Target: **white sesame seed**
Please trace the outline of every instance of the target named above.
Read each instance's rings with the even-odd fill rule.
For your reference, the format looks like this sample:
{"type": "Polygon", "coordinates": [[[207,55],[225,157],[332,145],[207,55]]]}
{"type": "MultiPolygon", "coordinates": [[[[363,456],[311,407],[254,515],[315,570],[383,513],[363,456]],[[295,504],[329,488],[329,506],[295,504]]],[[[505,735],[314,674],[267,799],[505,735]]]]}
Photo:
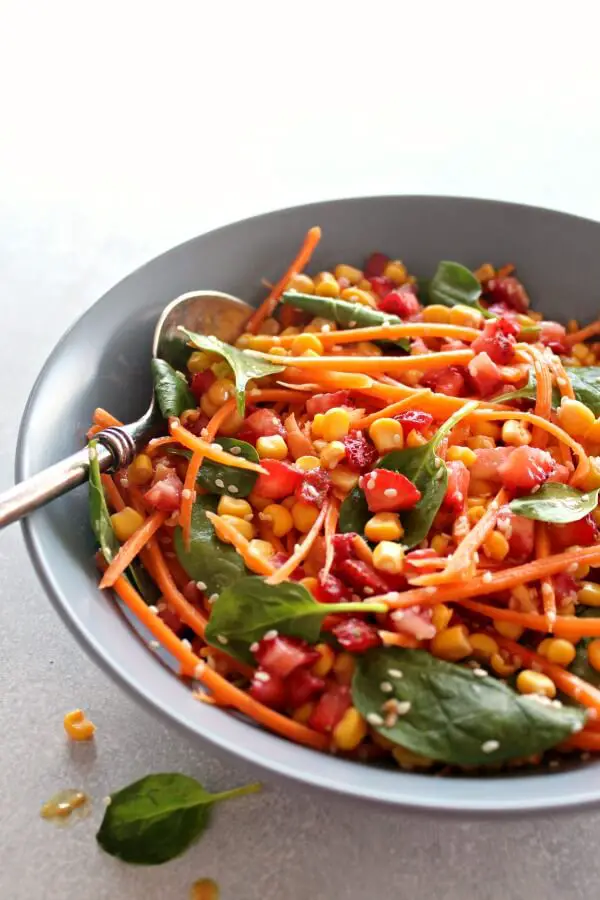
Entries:
{"type": "Polygon", "coordinates": [[[394,710],[386,715],[384,721],[384,725],[387,729],[392,728],[396,725],[398,719],[398,715],[394,710]]]}
{"type": "Polygon", "coordinates": [[[380,690],[385,693],[391,693],[393,690],[393,685],[389,682],[385,681],[380,683],[380,690]]]}
{"type": "Polygon", "coordinates": [[[210,445],[213,450],[217,450],[218,451],[223,449],[221,445],[220,444],[216,442],[212,442],[210,445]]]}
{"type": "Polygon", "coordinates": [[[403,677],[403,673],[400,669],[391,668],[387,670],[387,673],[390,677],[395,678],[401,678],[403,677]]]}
{"type": "Polygon", "coordinates": [[[562,708],[563,705],[561,701],[557,699],[552,699],[551,702],[551,706],[554,708],[562,708]]]}
{"type": "Polygon", "coordinates": [[[398,701],[396,705],[396,709],[399,716],[406,715],[410,710],[412,705],[410,701],[398,701]]]}
{"type": "Polygon", "coordinates": [[[205,670],[205,662],[200,662],[195,666],[194,673],[194,679],[201,680],[205,670]]]}
{"type": "Polygon", "coordinates": [[[108,795],[103,798],[103,804],[108,807],[111,803],[112,802],[112,798],[108,795]]]}
{"type": "Polygon", "coordinates": [[[190,489],[184,488],[181,493],[183,499],[189,500],[192,496],[192,492],[190,489]]]}
{"type": "Polygon", "coordinates": [[[393,488],[389,488],[384,490],[384,496],[392,498],[397,496],[397,490],[393,488]]]}
{"type": "Polygon", "coordinates": [[[230,484],[227,488],[228,492],[232,494],[236,494],[239,492],[239,488],[235,485],[234,484],[230,484]]]}
{"type": "Polygon", "coordinates": [[[197,583],[196,581],[196,586],[201,592],[206,591],[207,587],[206,583],[202,581],[198,581],[197,583]]]}
{"type": "Polygon", "coordinates": [[[326,333],[330,332],[331,330],[331,325],[327,323],[326,323],[321,326],[321,332],[326,333]]]}
{"type": "Polygon", "coordinates": [[[363,590],[365,595],[373,595],[374,593],[374,589],[372,588],[373,587],[365,586],[363,590]]]}
{"type": "Polygon", "coordinates": [[[215,480],[215,486],[222,489],[226,486],[225,485],[223,479],[218,478],[216,479],[215,480]]]}
{"type": "Polygon", "coordinates": [[[215,603],[218,598],[219,595],[216,593],[214,593],[210,595],[208,599],[208,603],[212,605],[214,603],[215,603]]]}
{"type": "Polygon", "coordinates": [[[371,478],[367,483],[367,487],[369,490],[373,490],[376,486],[376,482],[374,478],[371,478]]]}
{"type": "Polygon", "coordinates": [[[149,648],[153,650],[156,650],[160,648],[160,644],[158,641],[154,640],[150,640],[148,644],[149,648]]]}
{"type": "Polygon", "coordinates": [[[228,643],[228,639],[225,635],[219,634],[217,637],[218,642],[223,645],[227,645],[228,643]]]}
{"type": "Polygon", "coordinates": [[[241,448],[237,446],[233,446],[229,448],[228,452],[233,455],[241,455],[241,448]]]}
{"type": "Polygon", "coordinates": [[[576,722],[572,725],[571,732],[574,733],[578,733],[583,727],[582,723],[576,722]]]}
{"type": "Polygon", "coordinates": [[[294,553],[296,553],[301,550],[301,546],[299,543],[295,543],[297,544],[294,544],[294,553]]]}
{"type": "Polygon", "coordinates": [[[492,582],[493,578],[492,572],[490,571],[486,571],[483,576],[482,579],[483,582],[488,583],[492,582]]]}
{"type": "Polygon", "coordinates": [[[356,327],[357,323],[356,321],[352,320],[348,322],[348,326],[349,328],[353,328],[356,327]]]}
{"type": "Polygon", "coordinates": [[[265,633],[264,638],[266,640],[273,640],[278,637],[278,631],[275,629],[271,629],[265,633]]]}
{"type": "Polygon", "coordinates": [[[550,768],[558,768],[560,764],[559,760],[553,759],[548,764],[550,768]]]}
{"type": "Polygon", "coordinates": [[[268,672],[261,671],[257,671],[254,675],[254,679],[261,682],[265,683],[269,681],[271,677],[268,672]]]}
{"type": "Polygon", "coordinates": [[[155,614],[155,615],[159,613],[159,611],[158,607],[154,605],[150,605],[148,608],[151,613],[155,614]]]}
{"type": "Polygon", "coordinates": [[[488,673],[487,671],[479,667],[477,667],[473,669],[473,674],[478,677],[485,677],[489,674],[488,673]]]}
{"type": "Polygon", "coordinates": [[[206,440],[208,437],[208,432],[206,428],[202,428],[200,433],[200,437],[204,440],[206,440]]]}
{"type": "Polygon", "coordinates": [[[481,745],[481,748],[484,753],[491,753],[499,749],[500,745],[497,740],[488,740],[481,745]]]}
{"type": "Polygon", "coordinates": [[[379,726],[383,725],[384,721],[382,717],[378,713],[372,712],[367,714],[366,718],[368,723],[374,726],[379,726]]]}
{"type": "Polygon", "coordinates": [[[393,436],[392,440],[394,444],[400,444],[402,439],[401,435],[399,433],[394,435],[393,436]]]}
{"type": "Polygon", "coordinates": [[[187,639],[185,638],[181,640],[181,645],[186,649],[191,650],[191,642],[187,639]]]}
{"type": "Polygon", "coordinates": [[[582,494],[580,499],[585,502],[589,500],[589,495],[587,494],[582,494]]]}
{"type": "Polygon", "coordinates": [[[250,646],[250,648],[249,648],[252,653],[256,653],[258,651],[259,647],[259,643],[257,642],[253,642],[250,646]]]}

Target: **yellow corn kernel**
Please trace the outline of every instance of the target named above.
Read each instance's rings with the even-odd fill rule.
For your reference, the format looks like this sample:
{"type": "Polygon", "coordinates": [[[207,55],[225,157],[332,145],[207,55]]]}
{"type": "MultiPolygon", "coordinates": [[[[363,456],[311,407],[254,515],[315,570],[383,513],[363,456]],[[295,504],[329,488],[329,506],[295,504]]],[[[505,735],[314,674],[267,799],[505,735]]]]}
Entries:
{"type": "Polygon", "coordinates": [[[299,581],[299,584],[303,585],[313,595],[318,586],[318,579],[313,576],[307,576],[299,581]]]}
{"type": "Polygon", "coordinates": [[[334,276],[329,272],[321,272],[314,279],[315,295],[333,298],[339,297],[340,292],[340,288],[338,283],[334,276]]]}
{"type": "Polygon", "coordinates": [[[547,657],[547,652],[551,644],[554,639],[552,638],[544,638],[537,647],[537,653],[542,656],[547,657]]]}
{"type": "Polygon", "coordinates": [[[524,669],[518,675],[516,681],[516,686],[518,691],[523,694],[538,694],[553,698],[556,696],[556,687],[553,681],[546,675],[530,669],[524,669]]]}
{"type": "Polygon", "coordinates": [[[349,492],[358,484],[359,474],[353,471],[344,465],[338,465],[335,469],[330,472],[330,477],[333,484],[340,492],[349,492]]]}
{"type": "Polygon", "coordinates": [[[573,643],[565,639],[557,638],[550,639],[544,654],[549,662],[557,664],[561,666],[569,666],[575,658],[576,654],[576,649],[573,643]]]}
{"type": "Polygon", "coordinates": [[[86,718],[84,712],[80,709],[76,709],[64,715],[63,725],[68,736],[75,741],[81,741],[90,740],[95,733],[96,727],[90,720],[86,718]]]}
{"type": "Polygon", "coordinates": [[[400,544],[387,540],[381,540],[375,548],[372,555],[374,568],[393,574],[398,574],[402,572],[404,561],[404,550],[400,544]]]}
{"type": "Polygon", "coordinates": [[[284,438],[280,435],[273,435],[269,436],[262,436],[257,439],[256,444],[256,449],[260,458],[280,460],[285,459],[288,454],[288,448],[284,438]]]}
{"type": "Polygon", "coordinates": [[[436,605],[432,609],[432,617],[431,621],[437,632],[440,632],[447,628],[452,617],[452,609],[441,603],[436,605]]]}
{"type": "Polygon", "coordinates": [[[320,461],[319,457],[310,455],[305,455],[296,459],[295,463],[297,467],[304,471],[308,471],[320,467],[320,461]]]}
{"type": "Polygon", "coordinates": [[[585,491],[591,491],[600,487],[600,456],[589,456],[590,470],[581,484],[581,488],[585,491]]]}
{"type": "Polygon", "coordinates": [[[470,507],[467,512],[467,517],[471,525],[475,524],[482,518],[486,511],[484,506],[480,505],[476,505],[470,507]]]}
{"type": "Polygon", "coordinates": [[[493,620],[494,627],[497,632],[504,637],[514,640],[518,640],[523,633],[524,629],[521,625],[513,622],[501,620],[493,620]]]}
{"type": "Polygon", "coordinates": [[[295,504],[296,500],[295,495],[290,496],[285,498],[281,500],[281,504],[285,509],[291,510],[292,506],[295,504]]]}
{"type": "Polygon", "coordinates": [[[346,301],[360,304],[371,307],[375,307],[376,301],[370,293],[357,287],[348,287],[341,291],[340,298],[346,301]]]}
{"type": "Polygon", "coordinates": [[[401,260],[390,260],[386,265],[384,272],[384,276],[390,279],[397,285],[401,285],[406,282],[408,275],[406,267],[401,260]]]}
{"type": "Polygon", "coordinates": [[[480,498],[488,497],[491,495],[496,493],[496,486],[491,482],[481,479],[472,478],[469,487],[469,492],[470,496],[480,498]]]}
{"type": "Polygon", "coordinates": [[[578,401],[563,397],[557,412],[557,417],[559,425],[572,436],[577,437],[584,437],[586,433],[595,423],[595,417],[591,410],[582,403],[578,401]]]}
{"type": "Polygon", "coordinates": [[[407,448],[414,448],[422,446],[427,443],[427,439],[425,436],[415,429],[411,429],[407,436],[405,444],[407,448]]]}
{"type": "Polygon", "coordinates": [[[200,406],[201,410],[210,418],[215,414],[222,404],[216,404],[211,401],[209,397],[207,391],[201,395],[200,406]]]}
{"type": "Polygon", "coordinates": [[[414,769],[427,769],[434,765],[434,760],[417,754],[406,748],[394,744],[391,754],[398,765],[403,769],[410,771],[414,769]]]}
{"type": "Polygon", "coordinates": [[[279,538],[284,536],[289,533],[294,526],[293,518],[290,512],[287,508],[280,504],[270,503],[260,514],[260,518],[268,522],[274,535],[279,538]]]}
{"type": "Polygon", "coordinates": [[[249,541],[248,550],[251,555],[255,557],[260,557],[261,559],[268,560],[277,552],[269,541],[257,539],[253,539],[249,541]]]}
{"type": "Polygon", "coordinates": [[[336,407],[326,411],[323,415],[322,430],[322,436],[327,441],[340,440],[347,435],[350,428],[351,418],[348,410],[340,407],[336,407]]]}
{"type": "Polygon", "coordinates": [[[467,447],[458,445],[453,445],[448,448],[446,456],[447,460],[452,461],[460,461],[469,469],[475,462],[477,458],[475,452],[471,449],[467,447]]]}
{"type": "Polygon", "coordinates": [[[291,508],[291,513],[295,527],[302,533],[307,533],[313,525],[318,516],[319,512],[316,507],[303,501],[297,501],[291,508]]]}
{"type": "Polygon", "coordinates": [[[433,305],[425,306],[422,312],[423,321],[432,323],[449,324],[450,322],[450,309],[444,306],[436,304],[431,304],[433,305]]]}
{"type": "Polygon", "coordinates": [[[483,322],[483,315],[476,309],[460,304],[449,309],[449,322],[454,325],[466,327],[480,328],[483,322]]]}
{"type": "Polygon", "coordinates": [[[340,440],[335,440],[327,443],[320,453],[320,464],[322,468],[330,470],[335,468],[340,461],[344,458],[346,454],[345,445],[340,440]]]}
{"type": "Polygon", "coordinates": [[[364,531],[365,536],[368,540],[377,541],[397,541],[403,536],[404,530],[400,521],[398,514],[393,512],[381,512],[375,514],[372,518],[367,521],[364,531]]]}
{"type": "Polygon", "coordinates": [[[191,373],[195,374],[203,372],[210,368],[220,357],[216,354],[205,351],[193,351],[190,356],[187,363],[187,368],[191,373]]]}
{"type": "Polygon", "coordinates": [[[127,506],[122,510],[114,514],[110,517],[114,534],[120,542],[125,542],[139,529],[144,522],[144,517],[133,508],[127,506]]]}
{"type": "Polygon", "coordinates": [[[345,751],[350,751],[355,749],[366,736],[368,730],[366,722],[355,707],[350,707],[344,714],[339,722],[335,727],[333,731],[333,740],[338,749],[345,751]]]}
{"type": "Polygon", "coordinates": [[[423,376],[423,373],[417,369],[410,369],[404,373],[404,382],[408,385],[413,387],[419,384],[423,376]]]}
{"type": "Polygon", "coordinates": [[[584,361],[588,353],[588,346],[584,343],[575,343],[571,348],[571,353],[575,358],[584,361]]]}
{"type": "Polygon", "coordinates": [[[358,284],[363,278],[363,272],[357,268],[346,264],[338,264],[334,270],[335,279],[346,279],[352,285],[358,284]]]}
{"type": "Polygon", "coordinates": [[[355,349],[352,351],[348,350],[346,355],[353,355],[369,357],[381,356],[383,352],[381,348],[372,342],[366,341],[362,341],[352,345],[355,349]]]}
{"type": "Polygon", "coordinates": [[[306,724],[311,716],[315,706],[314,702],[308,702],[297,708],[293,713],[292,716],[293,720],[302,724],[306,724]]]}
{"type": "MultiPolygon", "coordinates": [[[[569,574],[576,580],[584,579],[589,575],[590,567],[588,563],[579,563],[569,567],[569,574]]],[[[580,548],[574,544],[573,546],[566,548],[565,552],[574,551],[576,555],[580,548]]]]}
{"type": "MultiPolygon", "coordinates": [[[[233,372],[228,362],[221,359],[219,359],[210,366],[211,370],[217,379],[225,379],[231,381],[234,377],[233,372]]],[[[272,337],[272,341],[276,341],[276,338],[272,337]]]]}
{"type": "Polygon", "coordinates": [[[286,287],[286,290],[294,290],[300,293],[309,294],[314,294],[315,290],[315,286],[312,278],[305,274],[294,274],[291,278],[286,287]]]}
{"type": "Polygon", "coordinates": [[[499,530],[493,530],[486,538],[483,544],[484,553],[491,559],[498,561],[502,561],[508,555],[510,547],[506,537],[499,530]]]}
{"type": "Polygon", "coordinates": [[[210,402],[220,408],[226,401],[235,396],[235,383],[229,379],[217,379],[210,387],[206,393],[210,402]]]}
{"type": "Polygon", "coordinates": [[[445,629],[435,635],[430,644],[430,652],[437,657],[449,661],[458,661],[470,655],[471,653],[471,648],[466,627],[462,625],[457,625],[445,629]]]}
{"type": "Polygon", "coordinates": [[[295,326],[288,326],[281,332],[280,336],[283,337],[291,336],[295,336],[301,333],[299,328],[295,326]]]}
{"type": "Polygon", "coordinates": [[[474,422],[471,429],[473,435],[480,435],[490,437],[496,440],[500,439],[501,435],[501,426],[495,422],[481,419],[474,422]]]}
{"type": "Polygon", "coordinates": [[[303,333],[294,338],[291,347],[292,355],[299,356],[310,350],[314,351],[318,355],[322,355],[324,351],[323,345],[319,338],[313,333],[303,333]]]}
{"type": "Polygon", "coordinates": [[[596,671],[600,671],[600,639],[594,639],[589,644],[587,650],[588,662],[596,671]]]}
{"type": "Polygon", "coordinates": [[[469,640],[472,648],[473,655],[482,659],[489,659],[494,654],[498,654],[499,646],[497,642],[490,636],[484,633],[474,633],[469,636],[469,640]]]}
{"type": "Polygon", "coordinates": [[[595,607],[600,607],[600,584],[583,581],[578,592],[578,602],[584,605],[595,607]]]}
{"type": "Polygon", "coordinates": [[[267,498],[256,493],[252,491],[247,498],[253,509],[258,511],[262,511],[272,502],[270,498],[267,498]]]}
{"type": "Polygon", "coordinates": [[[284,347],[276,345],[270,347],[268,352],[274,355],[281,356],[285,356],[289,355],[289,351],[284,348],[284,347]]]}
{"type": "Polygon", "coordinates": [[[244,419],[243,415],[240,414],[237,409],[233,409],[219,426],[219,432],[221,435],[229,437],[236,434],[239,430],[244,419]]]}
{"type": "Polygon", "coordinates": [[[222,495],[219,500],[217,510],[218,515],[222,516],[225,515],[234,516],[243,519],[253,515],[253,509],[248,501],[244,499],[235,498],[228,495],[222,495]]]}
{"type": "Polygon", "coordinates": [[[342,652],[336,656],[333,666],[333,672],[338,682],[347,685],[351,683],[356,664],[355,659],[350,653],[342,652]]]}
{"type": "Polygon", "coordinates": [[[259,333],[273,336],[278,335],[281,327],[279,322],[275,318],[269,317],[262,322],[259,333]]]}
{"type": "Polygon", "coordinates": [[[532,437],[531,433],[526,424],[517,420],[508,420],[503,424],[501,434],[502,440],[505,444],[515,446],[522,446],[530,444],[532,437]]]}
{"type": "Polygon", "coordinates": [[[213,879],[207,878],[203,878],[196,881],[192,886],[189,897],[189,900],[219,900],[220,896],[220,891],[218,886],[213,879]]]}
{"type": "Polygon", "coordinates": [[[323,436],[324,414],[320,413],[316,413],[314,417],[311,424],[311,434],[313,438],[322,438],[323,436]]]}
{"type": "Polygon", "coordinates": [[[303,328],[304,332],[316,333],[337,331],[337,327],[336,323],[322,317],[315,317],[303,328]]]}
{"type": "Polygon", "coordinates": [[[585,439],[588,445],[593,444],[597,445],[600,444],[600,418],[596,418],[593,424],[587,432],[586,431],[585,439]]]}
{"type": "Polygon", "coordinates": [[[474,451],[480,449],[493,449],[496,445],[496,441],[492,437],[485,435],[475,435],[475,436],[467,438],[466,443],[469,448],[474,451]]]}
{"type": "Polygon", "coordinates": [[[237,530],[246,540],[250,541],[254,538],[255,532],[253,524],[245,519],[234,515],[227,514],[222,517],[226,522],[237,530]]]}
{"type": "Polygon", "coordinates": [[[331,646],[325,643],[318,643],[314,648],[319,654],[320,658],[312,667],[311,671],[318,677],[325,678],[331,670],[335,661],[335,653],[331,646]]]}
{"type": "Polygon", "coordinates": [[[447,550],[449,546],[450,540],[448,536],[444,534],[438,534],[433,537],[431,541],[430,546],[439,556],[444,555],[447,550]]]}
{"type": "Polygon", "coordinates": [[[381,418],[372,423],[369,429],[369,435],[381,455],[395,449],[402,449],[404,441],[403,436],[403,429],[401,423],[391,418],[381,418]]]}
{"type": "Polygon", "coordinates": [[[152,459],[146,454],[141,453],[136,456],[128,468],[127,473],[128,480],[135,485],[143,485],[152,480],[153,474],[152,459]]]}
{"type": "Polygon", "coordinates": [[[358,287],[363,290],[370,291],[371,289],[371,284],[369,280],[365,278],[363,278],[357,283],[357,287],[358,287]]]}
{"type": "Polygon", "coordinates": [[[490,664],[495,673],[504,678],[508,677],[516,672],[517,666],[515,663],[510,662],[506,659],[499,653],[493,653],[490,658],[490,664]]]}
{"type": "Polygon", "coordinates": [[[493,266],[489,263],[484,263],[477,269],[473,273],[480,283],[484,283],[495,277],[495,271],[493,266]]]}

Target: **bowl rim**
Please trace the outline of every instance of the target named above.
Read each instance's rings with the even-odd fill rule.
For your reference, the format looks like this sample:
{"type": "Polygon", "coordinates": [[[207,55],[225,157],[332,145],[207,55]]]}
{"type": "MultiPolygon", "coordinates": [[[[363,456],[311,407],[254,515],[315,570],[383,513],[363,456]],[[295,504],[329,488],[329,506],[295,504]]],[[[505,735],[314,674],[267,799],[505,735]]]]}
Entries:
{"type": "MultiPolygon", "coordinates": [[[[592,787],[556,797],[549,791],[546,796],[526,797],[504,801],[498,798],[466,799],[435,798],[435,791],[424,790],[422,796],[416,787],[389,794],[372,786],[367,789],[361,779],[340,784],[332,782],[312,766],[301,767],[282,762],[274,755],[268,758],[252,749],[251,742],[239,746],[216,732],[201,733],[175,711],[147,692],[135,678],[113,661],[102,643],[80,628],[71,613],[71,605],[64,595],[40,544],[36,515],[21,520],[21,527],[26,547],[42,586],[62,619],[89,655],[126,692],[150,711],[158,713],[163,721],[171,723],[193,739],[201,737],[228,754],[249,763],[270,774],[354,800],[366,801],[423,813],[437,812],[446,815],[510,817],[520,813],[534,814],[592,808],[600,804],[600,786],[595,792],[592,787]]],[[[268,210],[215,228],[180,243],[147,260],[111,286],[72,322],[50,352],[33,384],[24,408],[18,432],[15,454],[15,478],[18,482],[31,475],[26,462],[30,423],[43,382],[46,366],[57,359],[72,333],[113,290],[164,258],[204,238],[213,238],[232,229],[276,215],[362,202],[433,201],[470,205],[493,205],[507,209],[524,210],[575,220],[599,227],[599,221],[571,213],[533,205],[479,197],[427,194],[382,194],[330,199],[268,210]]],[[[410,784],[435,781],[433,776],[414,773],[403,773],[410,784]]],[[[505,777],[473,776],[480,782],[501,784],[505,777]]],[[[297,749],[309,754],[312,760],[322,758],[322,753],[292,744],[297,749]]],[[[519,779],[548,778],[550,774],[522,773],[519,779]]],[[[261,731],[276,740],[282,740],[269,732],[261,731]]]]}

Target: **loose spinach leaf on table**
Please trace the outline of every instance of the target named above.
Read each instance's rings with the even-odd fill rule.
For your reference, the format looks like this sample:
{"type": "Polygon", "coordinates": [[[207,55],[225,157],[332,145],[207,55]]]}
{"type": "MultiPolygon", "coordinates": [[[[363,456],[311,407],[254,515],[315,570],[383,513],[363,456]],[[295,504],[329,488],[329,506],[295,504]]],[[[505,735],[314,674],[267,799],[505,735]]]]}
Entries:
{"type": "Polygon", "coordinates": [[[459,263],[448,261],[443,261],[438,264],[436,272],[428,285],[427,299],[429,304],[438,304],[449,307],[464,305],[475,308],[487,318],[496,318],[478,302],[482,292],[481,284],[472,272],[467,268],[459,263]]]}
{"type": "MultiPolygon", "coordinates": [[[[298,293],[290,290],[282,295],[282,302],[312,315],[324,318],[346,328],[363,327],[370,327],[388,324],[404,324],[401,318],[361,304],[342,300],[298,293]]],[[[403,339],[395,341],[380,341],[376,343],[392,345],[406,351],[410,349],[410,341],[403,339]]]]}
{"type": "Polygon", "coordinates": [[[385,604],[364,602],[333,603],[329,604],[317,602],[303,585],[290,581],[270,586],[262,577],[250,576],[239,580],[224,590],[212,606],[205,636],[209,643],[221,649],[226,648],[228,654],[247,663],[256,662],[249,648],[252,644],[261,640],[268,631],[274,630],[287,636],[301,638],[312,644],[318,640],[322,621],[327,615],[348,612],[386,612],[385,604]]]}
{"type": "MultiPolygon", "coordinates": [[[[258,473],[225,465],[206,459],[203,462],[197,477],[197,484],[214,494],[234,496],[244,498],[251,492],[258,477],[258,473]],[[232,487],[236,489],[232,491],[232,487]]],[[[214,440],[227,452],[232,453],[253,462],[259,463],[259,457],[255,448],[247,442],[232,438],[219,437],[214,440]]],[[[192,455],[190,451],[174,447],[167,450],[170,454],[184,456],[189,459],[192,455]]]]}
{"type": "Polygon", "coordinates": [[[184,377],[173,369],[165,360],[154,358],[151,364],[155,395],[162,414],[165,419],[172,417],[179,417],[186,409],[196,409],[197,402],[184,377]]]}
{"type": "MultiPolygon", "coordinates": [[[[588,649],[590,642],[595,639],[591,637],[584,637],[577,642],[575,657],[569,668],[572,673],[593,685],[600,688],[600,672],[590,665],[588,657],[588,649]]],[[[600,618],[600,607],[588,607],[580,606],[577,613],[578,618],[600,618]]]]}
{"type": "Polygon", "coordinates": [[[143,865],[159,865],[178,856],[199,839],[209,823],[212,805],[221,801],[259,791],[261,786],[255,783],[217,794],[208,793],[194,778],[176,773],[159,773],[147,776],[112,794],[96,838],[103,850],[125,862],[143,865]]]}
{"type": "Polygon", "coordinates": [[[245,391],[248,381],[261,378],[265,376],[282,372],[285,367],[273,364],[265,360],[230,345],[213,336],[201,335],[180,326],[180,331],[185,334],[190,342],[198,349],[218,354],[228,362],[235,376],[237,406],[239,413],[243,415],[245,407],[245,391]]]}
{"type": "Polygon", "coordinates": [[[518,757],[526,757],[553,747],[583,727],[587,716],[583,709],[565,706],[557,708],[544,705],[531,696],[520,695],[496,678],[476,676],[472,669],[438,659],[426,651],[395,648],[375,648],[357,657],[357,665],[352,685],[353,704],[382,736],[418,754],[450,764],[469,766],[487,765],[518,757]],[[386,715],[381,706],[391,699],[410,704],[408,711],[386,727],[384,723],[386,715]]]}
{"type": "Polygon", "coordinates": [[[599,489],[587,492],[583,492],[562,483],[545,483],[534,493],[514,499],[509,503],[509,507],[513,513],[530,519],[557,524],[565,524],[579,520],[595,509],[598,503],[599,489]]]}
{"type": "Polygon", "coordinates": [[[206,516],[206,511],[216,512],[218,501],[214,496],[205,495],[197,497],[192,510],[190,550],[187,550],[184,545],[181,529],[176,527],[174,537],[174,548],[180,563],[191,580],[205,583],[207,596],[220,594],[222,590],[244,576],[247,572],[242,558],[232,546],[221,541],[217,538],[212,524],[206,516]]]}

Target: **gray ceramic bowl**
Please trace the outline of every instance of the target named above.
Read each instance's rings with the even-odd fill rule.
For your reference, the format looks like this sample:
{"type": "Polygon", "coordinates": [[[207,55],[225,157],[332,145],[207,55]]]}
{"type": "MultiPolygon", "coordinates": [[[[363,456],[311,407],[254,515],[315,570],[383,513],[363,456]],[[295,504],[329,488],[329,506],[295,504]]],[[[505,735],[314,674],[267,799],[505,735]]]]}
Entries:
{"type": "MultiPolygon", "coordinates": [[[[293,256],[306,229],[319,223],[325,235],[311,267],[318,270],[340,261],[361,264],[367,254],[376,249],[406,260],[411,271],[427,275],[440,259],[455,259],[473,267],[484,261],[515,262],[535,302],[549,317],[590,319],[596,315],[600,275],[600,227],[598,223],[542,209],[480,200],[402,196],[344,200],[310,205],[262,215],[198,237],[158,257],[111,289],[65,335],[47,362],[33,390],[22,423],[17,452],[17,478],[25,478],[81,446],[94,408],[102,405],[126,422],[141,414],[150,396],[149,362],[152,328],[167,301],[191,289],[217,288],[256,304],[264,295],[261,278],[276,279],[293,256]]],[[[188,732],[273,773],[353,797],[422,810],[477,813],[529,812],[593,804],[600,798],[600,765],[593,763],[561,771],[478,778],[438,778],[357,764],[296,746],[217,709],[199,703],[145,645],[110,598],[99,593],[93,560],[94,545],[88,524],[86,488],[82,488],[31,516],[24,527],[27,545],[39,575],[55,607],[84,646],[122,685],[159,715],[188,732]]]]}

